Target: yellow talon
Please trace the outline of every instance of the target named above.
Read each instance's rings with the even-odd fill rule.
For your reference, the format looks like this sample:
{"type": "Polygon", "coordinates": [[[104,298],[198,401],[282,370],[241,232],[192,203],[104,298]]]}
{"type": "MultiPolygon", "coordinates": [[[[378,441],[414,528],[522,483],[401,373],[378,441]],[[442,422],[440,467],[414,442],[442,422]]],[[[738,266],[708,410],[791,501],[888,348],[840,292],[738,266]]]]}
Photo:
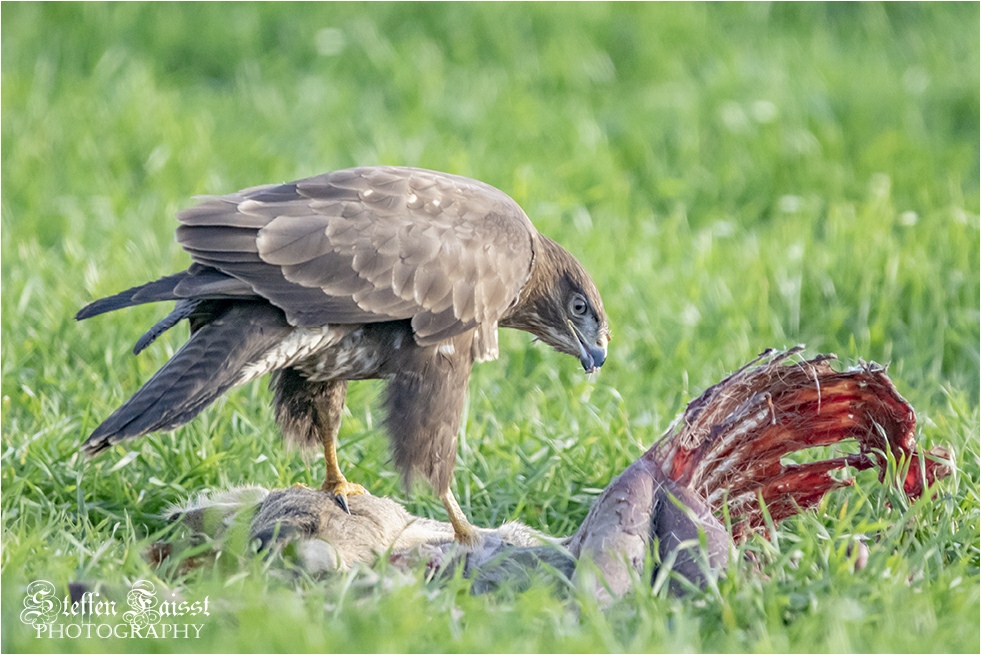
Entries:
{"type": "Polygon", "coordinates": [[[474,526],[470,524],[457,502],[451,491],[448,489],[440,496],[448,515],[454,530],[455,541],[468,549],[477,545],[480,540],[480,533],[474,526]]]}

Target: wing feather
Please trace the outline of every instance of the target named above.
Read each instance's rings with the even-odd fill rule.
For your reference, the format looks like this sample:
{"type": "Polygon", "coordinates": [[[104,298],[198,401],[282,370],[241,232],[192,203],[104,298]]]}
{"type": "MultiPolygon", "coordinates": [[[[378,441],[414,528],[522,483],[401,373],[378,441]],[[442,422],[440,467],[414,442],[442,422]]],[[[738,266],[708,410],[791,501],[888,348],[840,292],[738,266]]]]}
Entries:
{"type": "Polygon", "coordinates": [[[391,270],[395,263],[399,259],[398,252],[391,252],[381,249],[375,250],[369,249],[357,250],[352,261],[352,266],[359,276],[377,285],[378,280],[386,276],[391,277],[391,270]]]}
{"type": "Polygon", "coordinates": [[[214,225],[200,225],[192,228],[185,226],[179,227],[177,231],[177,241],[183,245],[193,229],[193,245],[188,245],[196,250],[206,252],[247,252],[258,253],[255,229],[214,225]]]}
{"type": "MultiPolygon", "coordinates": [[[[412,320],[413,329],[416,334],[424,338],[435,342],[443,340],[458,333],[456,327],[460,322],[451,309],[447,309],[442,312],[426,312],[416,315],[412,320]]],[[[475,327],[476,323],[470,323],[467,329],[475,327]]]]}
{"type": "Polygon", "coordinates": [[[390,288],[375,288],[369,289],[365,288],[354,293],[353,298],[359,307],[372,313],[387,316],[401,316],[410,315],[418,311],[418,306],[413,299],[408,300],[396,295],[390,288]]]}
{"type": "Polygon", "coordinates": [[[262,253],[263,261],[275,265],[294,265],[308,262],[332,250],[331,242],[327,235],[327,228],[330,222],[328,216],[318,215],[305,215],[295,216],[288,215],[274,217],[268,224],[252,235],[257,251],[262,253]]]}
{"type": "Polygon", "coordinates": [[[475,318],[475,296],[472,282],[466,279],[458,279],[454,281],[452,297],[455,315],[463,322],[472,322],[475,318]]]}
{"type": "Polygon", "coordinates": [[[260,263],[263,261],[257,252],[225,251],[211,251],[192,248],[184,248],[194,259],[198,263],[216,268],[220,268],[225,263],[238,263],[247,262],[260,263]]]}
{"type": "Polygon", "coordinates": [[[394,293],[402,297],[407,297],[411,298],[413,295],[411,291],[413,287],[416,268],[406,263],[401,258],[393,264],[391,287],[394,293]],[[406,289],[410,290],[406,296],[406,289]]]}

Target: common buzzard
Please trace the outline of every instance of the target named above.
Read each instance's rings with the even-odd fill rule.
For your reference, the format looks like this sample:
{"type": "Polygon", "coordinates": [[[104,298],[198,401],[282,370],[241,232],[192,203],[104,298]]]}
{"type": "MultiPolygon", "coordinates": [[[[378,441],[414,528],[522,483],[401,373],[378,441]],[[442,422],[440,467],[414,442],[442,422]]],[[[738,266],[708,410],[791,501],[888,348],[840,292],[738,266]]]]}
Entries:
{"type": "Polygon", "coordinates": [[[338,465],[335,447],[348,380],[381,378],[388,381],[384,402],[395,463],[407,484],[417,472],[432,482],[449,514],[458,541],[471,544],[477,536],[450,491],[458,434],[472,363],[498,357],[497,326],[525,329],[557,350],[577,357],[588,373],[603,365],[610,335],[602,301],[593,281],[575,258],[549,238],[539,234],[521,208],[503,192],[473,179],[413,168],[367,167],[333,172],[282,185],[261,186],[221,197],[211,197],[178,215],[177,240],[194,260],[189,269],[91,303],[77,314],[79,320],[124,307],[156,301],[177,301],[174,310],[145,334],[133,349],[137,354],[182,319],[189,319],[191,335],[186,344],[134,395],[94,431],[82,448],[93,455],[126,438],[181,426],[231,387],[273,372],[276,418],[285,436],[303,443],[323,445],[327,466],[325,489],[347,509],[346,495],[365,493],[363,486],[347,481],[338,465]]]}

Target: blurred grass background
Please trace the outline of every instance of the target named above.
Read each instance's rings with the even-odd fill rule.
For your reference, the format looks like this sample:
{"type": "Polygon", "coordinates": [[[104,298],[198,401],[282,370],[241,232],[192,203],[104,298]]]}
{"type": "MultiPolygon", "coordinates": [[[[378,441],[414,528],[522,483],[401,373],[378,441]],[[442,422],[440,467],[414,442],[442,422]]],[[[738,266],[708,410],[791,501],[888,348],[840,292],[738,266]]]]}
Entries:
{"type": "MultiPolygon", "coordinates": [[[[3,650],[420,651],[826,651],[978,651],[979,149],[979,12],[977,3],[695,4],[143,4],[2,3],[2,320],[3,650]],[[622,605],[603,614],[581,597],[578,615],[549,590],[471,599],[462,580],[438,587],[417,581],[380,593],[357,575],[324,581],[279,578],[251,559],[188,575],[152,572],[140,556],[164,506],[199,490],[251,482],[271,487],[322,480],[322,464],[281,448],[264,383],[242,388],[177,432],[147,437],[89,463],[75,456],[82,439],[178,348],[187,334],[179,329],[136,359],[128,348],[166,308],[144,306],[77,325],[71,317],[85,302],[180,269],[190,262],[173,241],[174,215],[197,194],[217,193],[369,163],[420,166],[479,178],[512,194],[538,226],[581,258],[602,291],[614,332],[609,363],[590,381],[574,361],[530,343],[526,334],[502,332],[502,358],[475,370],[455,489],[471,519],[483,525],[518,519],[557,535],[574,531],[600,488],[645,450],[690,399],[765,348],[807,343],[810,351],[887,363],[898,388],[917,409],[920,442],[950,446],[958,468],[935,501],[907,507],[869,474],[807,516],[786,522],[774,543],[750,543],[764,561],[765,578],[743,566],[698,602],[652,596],[644,584],[622,605]],[[209,594],[222,606],[196,642],[41,641],[17,621],[25,582],[36,579],[129,582],[148,577],[193,599],[209,594]],[[856,533],[871,539],[869,566],[853,576],[844,545],[856,533]]],[[[374,492],[403,498],[411,511],[442,517],[440,504],[425,490],[404,496],[378,430],[377,384],[354,385],[341,437],[345,469],[374,492]]]]}

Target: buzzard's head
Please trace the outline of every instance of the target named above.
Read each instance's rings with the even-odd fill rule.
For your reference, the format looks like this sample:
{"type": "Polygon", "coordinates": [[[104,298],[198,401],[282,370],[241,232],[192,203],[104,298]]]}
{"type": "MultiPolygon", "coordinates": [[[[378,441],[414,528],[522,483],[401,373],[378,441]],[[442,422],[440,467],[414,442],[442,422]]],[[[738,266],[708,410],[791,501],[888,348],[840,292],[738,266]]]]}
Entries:
{"type": "Polygon", "coordinates": [[[575,269],[564,274],[552,295],[549,312],[552,318],[546,331],[539,335],[542,340],[561,352],[578,357],[586,373],[596,372],[605,362],[610,333],[601,298],[593,282],[578,263],[572,260],[576,264],[575,269]]]}
{"type": "Polygon", "coordinates": [[[601,297],[591,277],[574,257],[549,239],[539,237],[544,246],[536,256],[533,274],[511,314],[501,321],[502,326],[526,330],[560,352],[577,357],[587,373],[596,372],[606,360],[610,332],[601,297]]]}

